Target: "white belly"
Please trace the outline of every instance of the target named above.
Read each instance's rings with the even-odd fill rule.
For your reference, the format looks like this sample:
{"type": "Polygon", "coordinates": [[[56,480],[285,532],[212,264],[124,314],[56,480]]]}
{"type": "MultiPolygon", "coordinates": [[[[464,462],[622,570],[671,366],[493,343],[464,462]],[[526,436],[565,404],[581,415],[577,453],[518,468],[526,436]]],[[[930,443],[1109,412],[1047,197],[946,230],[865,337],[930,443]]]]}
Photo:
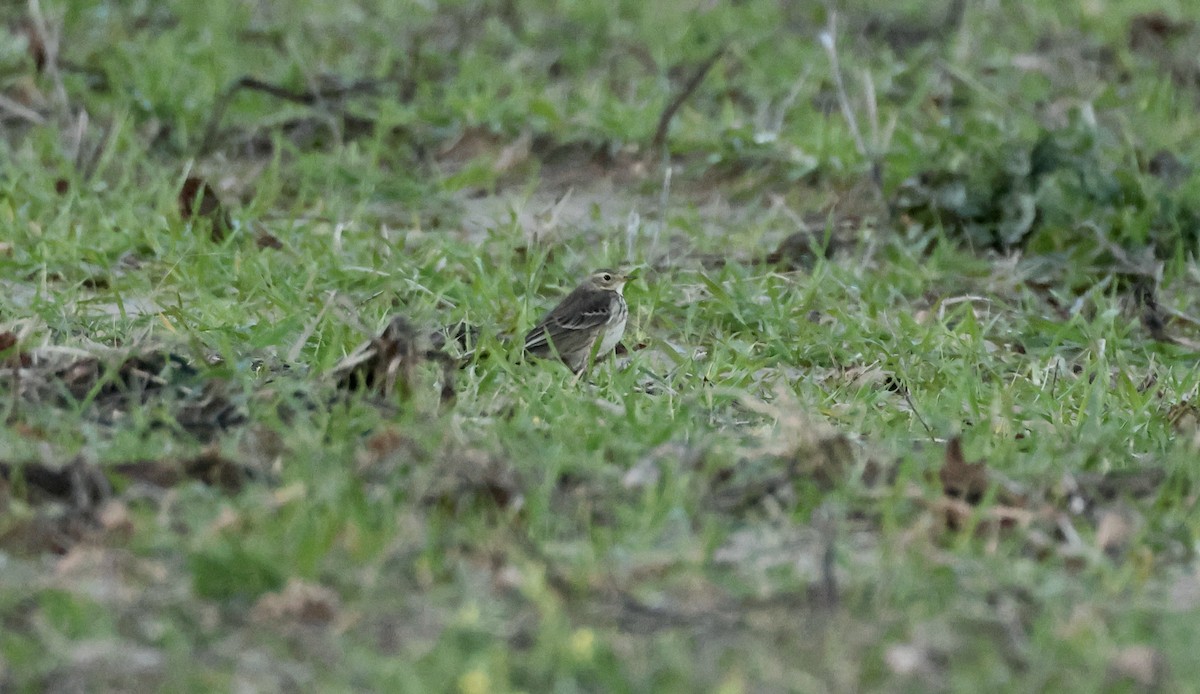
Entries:
{"type": "Polygon", "coordinates": [[[627,313],[623,313],[618,319],[607,326],[607,330],[603,334],[600,344],[596,351],[596,358],[603,357],[613,350],[620,341],[625,330],[627,318],[627,313]]]}

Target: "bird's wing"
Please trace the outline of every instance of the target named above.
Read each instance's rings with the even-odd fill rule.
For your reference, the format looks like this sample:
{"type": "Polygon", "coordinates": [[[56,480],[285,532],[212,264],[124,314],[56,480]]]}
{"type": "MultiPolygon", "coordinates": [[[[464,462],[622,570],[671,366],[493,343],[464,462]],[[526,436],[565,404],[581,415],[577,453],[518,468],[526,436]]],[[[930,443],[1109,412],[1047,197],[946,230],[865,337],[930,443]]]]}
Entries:
{"type": "Polygon", "coordinates": [[[572,341],[571,336],[579,337],[590,336],[591,331],[609,322],[612,316],[612,299],[607,293],[582,292],[577,290],[570,295],[544,317],[526,336],[525,349],[532,352],[546,351],[552,342],[560,352],[569,350],[567,343],[572,341]]]}

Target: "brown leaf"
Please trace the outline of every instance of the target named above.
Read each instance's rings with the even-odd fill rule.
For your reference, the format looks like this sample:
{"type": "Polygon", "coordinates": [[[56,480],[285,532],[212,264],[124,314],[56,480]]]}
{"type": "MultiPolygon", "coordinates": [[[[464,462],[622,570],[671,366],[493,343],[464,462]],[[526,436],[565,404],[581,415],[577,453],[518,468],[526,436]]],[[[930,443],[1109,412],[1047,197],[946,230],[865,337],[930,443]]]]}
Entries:
{"type": "Polygon", "coordinates": [[[1105,554],[1114,559],[1122,553],[1127,546],[1133,533],[1133,525],[1127,515],[1115,510],[1106,510],[1101,516],[1097,527],[1096,538],[1096,544],[1105,554]]]}
{"type": "Polygon", "coordinates": [[[942,497],[929,504],[936,517],[944,518],[947,529],[957,531],[969,525],[971,519],[978,513],[976,531],[981,535],[994,535],[997,531],[1028,527],[1039,515],[1027,509],[1000,505],[980,510],[975,506],[962,500],[946,497],[942,497]]]}
{"type": "Polygon", "coordinates": [[[1200,407],[1190,399],[1185,399],[1172,405],[1167,411],[1166,416],[1175,431],[1182,434],[1192,434],[1200,430],[1200,407]]]}
{"type": "Polygon", "coordinates": [[[1155,61],[1162,72],[1169,75],[1177,86],[1190,89],[1194,87],[1200,74],[1195,57],[1194,47],[1197,36],[1197,24],[1190,20],[1175,20],[1162,11],[1154,11],[1133,16],[1129,21],[1128,44],[1132,50],[1155,61]]]}
{"type": "Polygon", "coordinates": [[[1156,299],[1153,283],[1144,277],[1134,286],[1134,296],[1141,308],[1141,316],[1142,324],[1153,339],[1160,342],[1170,343],[1174,341],[1166,332],[1166,322],[1163,312],[1156,299]]]}
{"type": "Polygon", "coordinates": [[[31,356],[26,352],[19,349],[19,340],[16,334],[10,331],[0,332],[0,368],[29,368],[32,364],[31,356]]]}
{"type": "Polygon", "coordinates": [[[971,504],[979,504],[990,485],[986,461],[982,460],[972,463],[966,463],[962,450],[960,437],[954,437],[947,442],[943,467],[939,471],[939,478],[946,496],[955,499],[961,499],[971,504]]]}
{"type": "Polygon", "coordinates": [[[441,401],[446,404],[454,399],[454,360],[446,353],[435,347],[428,335],[418,332],[404,316],[395,315],[380,336],[361,345],[349,356],[341,361],[333,370],[339,388],[351,391],[368,390],[387,397],[397,394],[406,399],[414,392],[417,368],[423,361],[440,364],[442,375],[441,401]]]}
{"type": "Polygon", "coordinates": [[[133,534],[135,527],[128,506],[123,502],[116,500],[110,500],[102,506],[97,515],[97,521],[109,538],[127,541],[133,534]]]}
{"type": "Polygon", "coordinates": [[[444,452],[438,459],[437,467],[430,470],[426,487],[420,495],[422,502],[457,512],[481,503],[510,511],[520,511],[524,506],[524,488],[518,472],[508,460],[474,449],[465,449],[457,452],[444,452]]]}
{"type": "Polygon", "coordinates": [[[296,622],[315,625],[323,625],[332,622],[337,616],[340,610],[340,598],[336,592],[324,586],[292,578],[281,591],[264,594],[252,608],[251,616],[254,620],[262,622],[296,622]]]}
{"type": "Polygon", "coordinates": [[[272,249],[279,250],[284,248],[283,243],[275,236],[265,231],[259,231],[256,236],[255,242],[258,249],[272,249]]]}
{"type": "Polygon", "coordinates": [[[26,37],[27,43],[27,48],[29,55],[33,61],[36,72],[40,74],[44,69],[48,58],[45,42],[35,23],[31,18],[22,23],[21,28],[26,37]]]}
{"type": "Polygon", "coordinates": [[[62,502],[73,508],[89,511],[111,496],[111,488],[104,476],[95,466],[77,460],[65,465],[54,466],[33,462],[14,464],[0,461],[0,477],[9,484],[10,489],[23,491],[22,497],[35,504],[51,501],[62,502]]]}
{"type": "Polygon", "coordinates": [[[117,464],[111,469],[121,476],[157,487],[168,488],[189,480],[196,480],[210,486],[218,487],[227,493],[234,494],[241,490],[245,483],[255,477],[254,473],[247,467],[222,456],[214,447],[210,447],[197,456],[183,460],[162,459],[158,460],[143,460],[117,464]]]}
{"type": "Polygon", "coordinates": [[[95,533],[95,523],[89,514],[69,510],[47,511],[41,510],[8,520],[0,530],[0,548],[7,552],[30,556],[48,553],[63,554],[95,533]]]}
{"type": "Polygon", "coordinates": [[[232,227],[230,219],[214,190],[208,182],[198,177],[190,176],[185,180],[178,196],[178,202],[182,219],[189,221],[197,217],[209,220],[211,224],[211,237],[214,242],[223,241],[232,227]]]}
{"type": "Polygon", "coordinates": [[[778,265],[787,270],[804,269],[811,268],[818,258],[831,259],[834,250],[832,242],[821,247],[819,242],[810,231],[798,231],[791,234],[782,240],[776,250],[766,255],[762,262],[769,265],[778,265]]]}
{"type": "Polygon", "coordinates": [[[492,170],[494,174],[504,174],[528,161],[531,153],[532,136],[530,130],[525,130],[515,141],[501,149],[493,163],[492,170]]]}
{"type": "Polygon", "coordinates": [[[1182,182],[1192,174],[1192,167],[1184,163],[1174,154],[1167,150],[1157,150],[1146,163],[1146,170],[1149,174],[1165,181],[1172,186],[1182,182]]]}
{"type": "Polygon", "coordinates": [[[1154,11],[1133,16],[1129,21],[1129,46],[1134,50],[1157,50],[1167,41],[1188,34],[1193,30],[1195,25],[1189,21],[1177,21],[1171,18],[1161,11],[1154,11]]]}
{"type": "Polygon", "coordinates": [[[1159,467],[1143,467],[1121,470],[1112,470],[1104,473],[1084,472],[1064,475],[1056,492],[1061,497],[1065,497],[1071,504],[1081,504],[1086,508],[1099,501],[1110,501],[1121,498],[1138,499],[1145,499],[1158,493],[1167,479],[1166,471],[1159,467]]]}

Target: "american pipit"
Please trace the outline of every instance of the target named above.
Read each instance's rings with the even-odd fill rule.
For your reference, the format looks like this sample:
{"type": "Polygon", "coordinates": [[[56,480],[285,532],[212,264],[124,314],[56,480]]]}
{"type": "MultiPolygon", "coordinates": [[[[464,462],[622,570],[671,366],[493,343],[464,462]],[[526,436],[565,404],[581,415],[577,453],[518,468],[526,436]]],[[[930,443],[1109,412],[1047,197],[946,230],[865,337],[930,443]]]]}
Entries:
{"type": "Polygon", "coordinates": [[[624,333],[628,314],[627,305],[622,293],[627,277],[613,270],[603,269],[591,274],[559,304],[544,316],[527,335],[525,341],[525,353],[540,357],[556,355],[574,371],[581,372],[591,360],[605,355],[614,349],[624,333]]]}

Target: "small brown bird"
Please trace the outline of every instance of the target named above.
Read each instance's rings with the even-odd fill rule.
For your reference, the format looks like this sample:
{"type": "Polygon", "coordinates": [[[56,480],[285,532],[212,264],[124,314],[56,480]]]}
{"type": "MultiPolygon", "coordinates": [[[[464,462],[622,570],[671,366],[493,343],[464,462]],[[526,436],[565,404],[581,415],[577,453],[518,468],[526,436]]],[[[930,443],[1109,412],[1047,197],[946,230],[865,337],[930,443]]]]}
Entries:
{"type": "Polygon", "coordinates": [[[625,330],[628,314],[627,304],[623,296],[623,288],[629,278],[613,270],[603,269],[591,274],[561,302],[543,317],[527,335],[525,341],[525,353],[540,357],[557,356],[573,370],[579,373],[588,365],[589,361],[606,355],[616,347],[625,330]]]}

